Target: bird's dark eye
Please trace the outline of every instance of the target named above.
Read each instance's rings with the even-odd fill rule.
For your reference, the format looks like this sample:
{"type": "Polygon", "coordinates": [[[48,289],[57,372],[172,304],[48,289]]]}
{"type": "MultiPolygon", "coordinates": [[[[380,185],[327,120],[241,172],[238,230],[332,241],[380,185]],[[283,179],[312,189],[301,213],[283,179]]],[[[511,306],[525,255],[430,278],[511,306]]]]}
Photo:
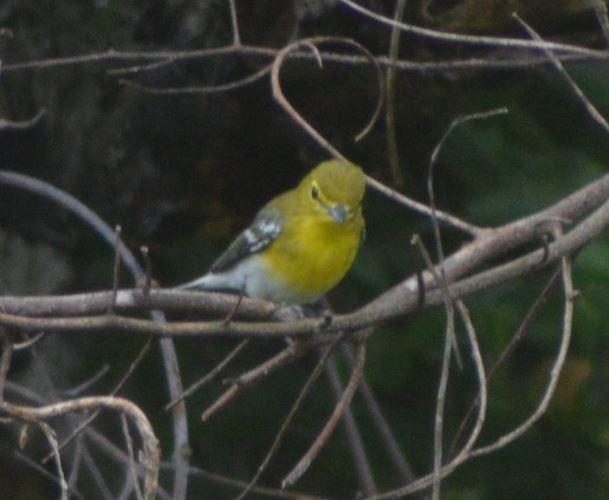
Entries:
{"type": "Polygon", "coordinates": [[[315,185],[313,185],[311,189],[311,195],[313,199],[318,199],[319,197],[319,191],[317,186],[315,185]]]}

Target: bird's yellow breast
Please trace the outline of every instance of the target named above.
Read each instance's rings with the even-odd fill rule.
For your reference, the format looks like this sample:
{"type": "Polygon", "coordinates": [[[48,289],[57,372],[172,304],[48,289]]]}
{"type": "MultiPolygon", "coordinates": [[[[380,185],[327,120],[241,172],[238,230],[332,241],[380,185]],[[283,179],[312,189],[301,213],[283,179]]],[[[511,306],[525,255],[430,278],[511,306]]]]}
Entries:
{"type": "Polygon", "coordinates": [[[359,249],[363,225],[361,214],[343,223],[338,223],[328,217],[295,217],[285,227],[286,234],[272,243],[262,257],[269,273],[277,280],[283,282],[292,294],[298,295],[307,303],[318,299],[339,282],[350,268],[359,249]]]}

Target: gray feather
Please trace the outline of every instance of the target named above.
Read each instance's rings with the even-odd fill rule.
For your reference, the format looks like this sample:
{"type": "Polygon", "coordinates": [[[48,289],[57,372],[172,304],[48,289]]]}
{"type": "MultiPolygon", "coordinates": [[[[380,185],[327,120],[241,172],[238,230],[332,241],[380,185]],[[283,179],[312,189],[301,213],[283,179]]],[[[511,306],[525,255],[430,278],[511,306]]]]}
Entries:
{"type": "Polygon", "coordinates": [[[236,238],[227,249],[211,266],[210,272],[215,273],[223,273],[248,256],[259,252],[266,248],[281,233],[282,225],[282,217],[277,211],[269,208],[264,208],[259,213],[251,225],[236,238]]]}

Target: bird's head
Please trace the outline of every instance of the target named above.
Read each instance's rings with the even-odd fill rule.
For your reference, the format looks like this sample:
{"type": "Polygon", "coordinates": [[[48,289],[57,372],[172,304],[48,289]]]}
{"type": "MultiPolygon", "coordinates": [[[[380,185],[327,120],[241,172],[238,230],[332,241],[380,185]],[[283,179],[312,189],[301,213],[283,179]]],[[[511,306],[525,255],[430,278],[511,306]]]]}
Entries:
{"type": "Polygon", "coordinates": [[[308,174],[301,182],[299,189],[310,201],[317,212],[329,215],[335,221],[341,224],[348,221],[361,212],[361,204],[365,190],[365,176],[361,168],[349,162],[337,160],[329,160],[321,163],[308,174]]]}

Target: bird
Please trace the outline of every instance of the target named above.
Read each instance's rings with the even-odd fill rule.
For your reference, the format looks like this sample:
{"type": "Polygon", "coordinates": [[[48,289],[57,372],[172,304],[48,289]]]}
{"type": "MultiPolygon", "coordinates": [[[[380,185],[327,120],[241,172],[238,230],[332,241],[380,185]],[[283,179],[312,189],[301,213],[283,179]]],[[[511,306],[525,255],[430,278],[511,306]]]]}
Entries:
{"type": "Polygon", "coordinates": [[[362,212],[362,203],[365,192],[365,175],[362,168],[348,161],[333,159],[322,162],[309,172],[296,187],[275,197],[260,210],[249,227],[242,231],[212,265],[206,274],[177,288],[186,289],[230,291],[284,305],[305,305],[317,302],[342,279],[352,265],[364,237],[365,224],[362,212]]]}

